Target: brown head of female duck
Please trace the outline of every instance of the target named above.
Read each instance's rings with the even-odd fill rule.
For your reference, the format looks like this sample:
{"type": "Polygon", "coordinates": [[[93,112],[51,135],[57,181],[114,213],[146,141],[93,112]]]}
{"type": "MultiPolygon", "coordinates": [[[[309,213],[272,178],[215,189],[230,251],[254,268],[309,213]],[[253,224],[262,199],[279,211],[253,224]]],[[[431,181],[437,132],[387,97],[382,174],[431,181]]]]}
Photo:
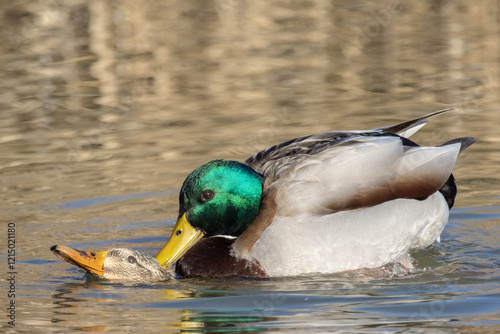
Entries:
{"type": "Polygon", "coordinates": [[[81,251],[67,246],[59,245],[55,245],[50,248],[54,254],[67,262],[76,266],[82,269],[88,273],[92,273],[103,278],[109,279],[142,282],[152,282],[169,280],[173,278],[172,272],[167,269],[162,268],[156,259],[150,255],[136,250],[125,248],[116,248],[108,251],[90,252],[81,251]]]}

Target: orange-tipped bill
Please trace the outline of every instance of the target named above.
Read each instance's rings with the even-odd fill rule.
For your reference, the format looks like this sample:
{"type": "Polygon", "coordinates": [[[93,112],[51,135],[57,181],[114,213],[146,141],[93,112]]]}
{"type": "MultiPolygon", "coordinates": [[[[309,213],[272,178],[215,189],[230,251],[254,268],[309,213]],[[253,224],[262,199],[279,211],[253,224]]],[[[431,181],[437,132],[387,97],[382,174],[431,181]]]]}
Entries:
{"type": "Polygon", "coordinates": [[[80,268],[89,273],[95,274],[99,276],[104,276],[104,271],[103,265],[106,256],[109,251],[91,252],[86,252],[71,248],[66,246],[60,245],[55,245],[50,248],[53,253],[67,262],[76,266],[80,268]]]}

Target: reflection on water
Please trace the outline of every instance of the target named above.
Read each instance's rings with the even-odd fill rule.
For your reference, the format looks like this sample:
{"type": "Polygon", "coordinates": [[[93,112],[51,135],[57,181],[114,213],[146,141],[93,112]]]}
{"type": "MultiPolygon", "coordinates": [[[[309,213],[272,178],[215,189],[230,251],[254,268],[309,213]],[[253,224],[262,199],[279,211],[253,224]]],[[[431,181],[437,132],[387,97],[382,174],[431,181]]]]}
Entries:
{"type": "MultiPolygon", "coordinates": [[[[35,1],[0,3],[0,209],[3,219],[16,224],[17,252],[17,332],[65,332],[90,331],[199,332],[233,330],[264,331],[395,331],[414,330],[498,331],[500,266],[498,189],[499,95],[499,2],[489,0],[480,3],[406,0],[378,2],[190,0],[181,2],[155,1],[35,1]],[[56,243],[87,249],[126,246],[154,254],[165,241],[177,216],[177,192],[187,174],[202,163],[217,158],[242,160],[261,149],[298,136],[330,130],[366,129],[395,123],[452,105],[460,110],[433,120],[413,139],[426,145],[439,145],[454,137],[475,136],[479,141],[459,158],[455,171],[460,194],[440,243],[414,255],[421,270],[411,276],[389,279],[348,278],[337,275],[274,279],[183,280],[154,284],[122,284],[83,277],[82,272],[54,258],[48,248],[56,243]]],[[[5,321],[0,322],[1,331],[14,332],[5,321]]],[[[3,242],[0,257],[5,258],[3,242]]]]}

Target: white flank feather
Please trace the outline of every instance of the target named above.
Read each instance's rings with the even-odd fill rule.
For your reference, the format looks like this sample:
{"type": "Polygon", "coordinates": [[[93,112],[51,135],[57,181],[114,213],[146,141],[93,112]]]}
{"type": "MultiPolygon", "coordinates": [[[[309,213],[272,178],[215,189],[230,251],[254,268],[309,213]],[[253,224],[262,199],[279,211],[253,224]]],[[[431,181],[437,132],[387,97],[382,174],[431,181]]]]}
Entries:
{"type": "Polygon", "coordinates": [[[367,208],[341,212],[323,216],[303,214],[292,217],[276,216],[272,224],[264,231],[252,250],[252,255],[263,267],[270,276],[290,276],[311,273],[330,273],[356,269],[377,267],[397,260],[407,255],[411,246],[417,241],[425,247],[438,238],[448,219],[449,210],[445,199],[439,192],[422,201],[407,199],[398,199],[367,208]],[[426,230],[433,232],[420,237],[421,233],[426,230]]]}

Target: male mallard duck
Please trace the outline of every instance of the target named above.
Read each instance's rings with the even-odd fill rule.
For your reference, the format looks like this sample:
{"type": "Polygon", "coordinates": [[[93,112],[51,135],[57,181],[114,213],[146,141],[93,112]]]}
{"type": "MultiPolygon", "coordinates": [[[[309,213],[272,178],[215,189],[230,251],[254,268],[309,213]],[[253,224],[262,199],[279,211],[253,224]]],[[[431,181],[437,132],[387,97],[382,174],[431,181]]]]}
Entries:
{"type": "Polygon", "coordinates": [[[126,248],[118,248],[107,251],[93,252],[86,252],[60,245],[53,245],[50,250],[57,256],[70,263],[82,269],[88,273],[92,273],[107,279],[114,279],[131,281],[148,282],[162,281],[172,279],[173,275],[169,270],[162,268],[155,258],[148,254],[139,251],[126,248]]]}
{"type": "Polygon", "coordinates": [[[180,205],[178,219],[170,239],[155,257],[164,268],[179,260],[175,271],[183,277],[220,277],[238,275],[275,277],[314,273],[329,273],[376,267],[395,262],[409,263],[409,250],[428,246],[438,239],[448,220],[449,210],[454,202],[456,187],[451,173],[459,153],[476,141],[472,138],[458,138],[436,147],[421,147],[405,137],[412,135],[432,117],[450,110],[446,109],[400,124],[364,131],[328,132],[297,138],[263,150],[241,163],[235,161],[217,160],[206,163],[191,173],[183,183],[179,197],[180,205]]]}

